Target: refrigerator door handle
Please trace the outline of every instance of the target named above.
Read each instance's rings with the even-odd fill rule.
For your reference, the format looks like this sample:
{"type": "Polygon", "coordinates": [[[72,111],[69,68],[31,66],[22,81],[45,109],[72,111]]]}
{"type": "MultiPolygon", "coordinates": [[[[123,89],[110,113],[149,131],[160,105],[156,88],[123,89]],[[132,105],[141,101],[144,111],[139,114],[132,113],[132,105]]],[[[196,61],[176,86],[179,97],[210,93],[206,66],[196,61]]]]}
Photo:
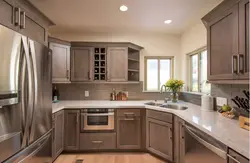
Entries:
{"type": "Polygon", "coordinates": [[[26,119],[24,133],[23,142],[23,146],[25,146],[27,145],[27,141],[29,141],[29,125],[32,120],[32,109],[34,104],[33,99],[33,83],[32,66],[30,60],[28,44],[27,39],[27,37],[23,36],[22,37],[22,42],[24,50],[24,54],[25,56],[26,62],[28,73],[28,94],[27,92],[28,103],[26,115],[26,119]]]}
{"type": "Polygon", "coordinates": [[[29,39],[28,42],[28,44],[30,52],[30,57],[31,57],[30,59],[32,67],[33,72],[32,70],[33,84],[34,88],[32,96],[34,98],[33,105],[31,112],[31,120],[29,124],[30,130],[30,134],[29,132],[30,138],[29,143],[30,141],[30,143],[34,141],[35,125],[33,121],[35,120],[34,117],[34,111],[36,110],[34,110],[37,105],[38,99],[37,100],[38,96],[38,81],[37,72],[36,57],[35,50],[34,41],[33,41],[29,39]]]}

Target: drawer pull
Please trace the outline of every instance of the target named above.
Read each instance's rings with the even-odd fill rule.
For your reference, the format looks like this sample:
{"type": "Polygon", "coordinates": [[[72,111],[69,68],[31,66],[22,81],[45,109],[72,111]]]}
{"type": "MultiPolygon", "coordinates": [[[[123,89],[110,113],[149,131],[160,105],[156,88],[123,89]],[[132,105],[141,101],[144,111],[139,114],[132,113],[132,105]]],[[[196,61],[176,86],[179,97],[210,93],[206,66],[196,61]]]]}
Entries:
{"type": "Polygon", "coordinates": [[[135,113],[131,112],[126,112],[128,113],[124,113],[124,115],[135,115],[135,113]]]}
{"type": "Polygon", "coordinates": [[[134,121],[136,119],[132,118],[126,118],[123,120],[128,121],[134,121]]]}
{"type": "Polygon", "coordinates": [[[92,141],[92,143],[97,144],[102,144],[104,142],[102,141],[92,141]]]}

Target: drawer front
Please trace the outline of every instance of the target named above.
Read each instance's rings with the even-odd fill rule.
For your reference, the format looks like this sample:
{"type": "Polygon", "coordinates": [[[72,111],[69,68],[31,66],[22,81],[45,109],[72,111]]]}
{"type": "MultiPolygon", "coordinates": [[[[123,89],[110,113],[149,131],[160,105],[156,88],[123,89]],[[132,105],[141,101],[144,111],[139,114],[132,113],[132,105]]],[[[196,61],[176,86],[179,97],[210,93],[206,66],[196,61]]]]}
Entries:
{"type": "Polygon", "coordinates": [[[141,109],[118,109],[117,112],[117,116],[122,117],[129,117],[140,116],[141,109]]]}
{"type": "Polygon", "coordinates": [[[162,121],[170,123],[172,123],[173,118],[172,114],[168,113],[166,113],[158,111],[151,110],[147,110],[146,114],[147,116],[148,117],[162,121]]]}
{"type": "Polygon", "coordinates": [[[246,158],[242,156],[236,152],[231,149],[229,149],[229,152],[228,157],[229,163],[238,163],[236,162],[245,163],[249,163],[249,160],[246,158]]]}
{"type": "Polygon", "coordinates": [[[82,133],[84,134],[80,134],[80,150],[94,150],[111,149],[116,149],[116,133],[82,133]]]}

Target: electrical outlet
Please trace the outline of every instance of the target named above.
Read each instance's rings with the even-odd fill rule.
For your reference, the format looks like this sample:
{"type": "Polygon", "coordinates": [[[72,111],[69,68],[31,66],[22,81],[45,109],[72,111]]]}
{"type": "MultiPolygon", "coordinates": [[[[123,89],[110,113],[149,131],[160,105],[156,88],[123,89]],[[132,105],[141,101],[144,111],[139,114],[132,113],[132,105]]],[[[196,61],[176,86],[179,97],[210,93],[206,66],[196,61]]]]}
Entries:
{"type": "Polygon", "coordinates": [[[89,97],[89,91],[85,91],[85,97],[89,97]]]}
{"type": "Polygon", "coordinates": [[[227,105],[227,98],[220,97],[216,97],[216,102],[217,106],[220,106],[227,105]]]}

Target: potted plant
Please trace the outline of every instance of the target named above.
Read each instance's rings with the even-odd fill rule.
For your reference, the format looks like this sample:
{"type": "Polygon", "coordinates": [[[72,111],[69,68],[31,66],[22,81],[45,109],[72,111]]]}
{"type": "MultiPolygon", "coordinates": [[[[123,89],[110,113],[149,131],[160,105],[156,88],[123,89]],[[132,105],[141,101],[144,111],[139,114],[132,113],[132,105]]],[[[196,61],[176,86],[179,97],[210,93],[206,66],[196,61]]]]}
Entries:
{"type": "Polygon", "coordinates": [[[171,79],[167,81],[165,85],[168,90],[169,91],[173,92],[171,94],[171,98],[172,102],[176,103],[177,101],[178,103],[178,93],[182,88],[184,84],[185,83],[181,80],[179,80],[171,79]]]}

